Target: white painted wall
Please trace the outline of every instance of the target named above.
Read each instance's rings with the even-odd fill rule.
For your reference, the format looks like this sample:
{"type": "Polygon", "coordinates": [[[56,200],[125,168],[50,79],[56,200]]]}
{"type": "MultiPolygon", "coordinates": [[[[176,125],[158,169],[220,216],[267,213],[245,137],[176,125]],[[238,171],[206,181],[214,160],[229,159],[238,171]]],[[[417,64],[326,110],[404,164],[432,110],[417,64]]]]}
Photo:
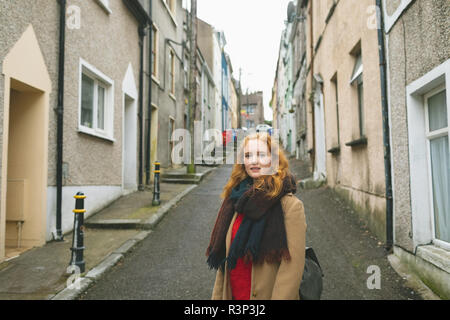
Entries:
{"type": "MultiPolygon", "coordinates": [[[[73,229],[73,224],[74,214],[72,211],[75,207],[75,202],[74,195],[81,191],[86,195],[85,204],[86,213],[85,214],[85,218],[90,216],[94,213],[106,207],[122,195],[122,186],[65,186],[62,190],[62,232],[66,233],[73,229]]],[[[56,228],[56,186],[47,187],[47,216],[46,241],[51,241],[56,228]]]]}
{"type": "Polygon", "coordinates": [[[123,98],[123,122],[122,129],[123,135],[122,139],[123,147],[123,153],[122,160],[123,164],[122,169],[122,188],[128,190],[137,190],[137,126],[138,122],[137,115],[137,106],[138,94],[132,67],[131,63],[130,63],[127,70],[122,84],[123,98]]]}

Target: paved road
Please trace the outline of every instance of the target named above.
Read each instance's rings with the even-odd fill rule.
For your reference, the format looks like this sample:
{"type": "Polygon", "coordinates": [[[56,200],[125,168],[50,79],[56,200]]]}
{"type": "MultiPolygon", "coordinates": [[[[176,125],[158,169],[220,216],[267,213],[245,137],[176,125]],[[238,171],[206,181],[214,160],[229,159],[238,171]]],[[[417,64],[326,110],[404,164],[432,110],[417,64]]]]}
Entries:
{"type": "Polygon", "coordinates": [[[215,276],[215,272],[209,269],[206,263],[205,251],[209,241],[210,234],[221,203],[220,196],[224,184],[231,172],[231,166],[223,166],[213,171],[203,180],[201,184],[179,202],[177,206],[171,209],[150,235],[143,241],[114,268],[81,298],[86,299],[154,299],[163,300],[167,299],[184,300],[210,299],[215,276]]]}
{"type": "MultiPolygon", "coordinates": [[[[212,172],[200,185],[169,212],[155,230],[128,255],[125,259],[84,295],[83,299],[183,299],[193,300],[210,298],[215,272],[208,269],[204,254],[221,200],[219,196],[231,170],[231,166],[223,166],[212,172]]],[[[405,286],[405,282],[390,266],[384,249],[352,212],[348,206],[327,187],[313,190],[299,190],[296,195],[304,202],[307,225],[307,244],[315,249],[325,273],[323,299],[386,299],[393,300],[422,299],[419,295],[405,286]],[[369,289],[366,282],[372,274],[367,273],[369,266],[377,266],[380,272],[380,288],[369,289]]],[[[291,160],[291,168],[298,178],[306,178],[307,171],[302,163],[291,160]]]]}

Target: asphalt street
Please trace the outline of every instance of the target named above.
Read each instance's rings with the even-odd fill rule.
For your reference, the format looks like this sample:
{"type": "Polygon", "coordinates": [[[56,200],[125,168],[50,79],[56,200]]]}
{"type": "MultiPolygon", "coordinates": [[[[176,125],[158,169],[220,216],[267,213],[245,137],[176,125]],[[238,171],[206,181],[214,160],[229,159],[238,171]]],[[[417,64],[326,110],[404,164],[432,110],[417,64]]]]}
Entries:
{"type": "MultiPolygon", "coordinates": [[[[80,299],[112,299],[187,300],[210,299],[215,273],[206,266],[205,252],[221,201],[220,196],[223,187],[231,172],[231,166],[222,166],[213,171],[200,185],[178,203],[157,226],[155,230],[116,266],[84,294],[80,299]]],[[[322,299],[327,300],[396,300],[421,299],[420,295],[406,286],[406,282],[393,270],[388,261],[386,252],[381,242],[376,239],[352,211],[350,207],[329,188],[323,187],[318,189],[308,190],[299,189],[296,195],[304,202],[307,225],[307,246],[312,246],[315,250],[325,274],[322,299]],[[379,276],[379,282],[374,281],[375,271],[379,276]]],[[[298,179],[305,178],[307,174],[303,165],[299,162],[294,162],[291,167],[298,179]]]]}
{"type": "Polygon", "coordinates": [[[224,185],[231,172],[231,166],[224,166],[215,170],[205,177],[201,184],[181,200],[176,207],[172,208],[149,236],[135,247],[131,253],[80,298],[85,299],[129,299],[138,300],[142,299],[157,300],[204,300],[210,299],[215,276],[215,271],[209,269],[206,263],[205,251],[209,243],[210,235],[216,216],[221,204],[220,194],[224,185]]]}

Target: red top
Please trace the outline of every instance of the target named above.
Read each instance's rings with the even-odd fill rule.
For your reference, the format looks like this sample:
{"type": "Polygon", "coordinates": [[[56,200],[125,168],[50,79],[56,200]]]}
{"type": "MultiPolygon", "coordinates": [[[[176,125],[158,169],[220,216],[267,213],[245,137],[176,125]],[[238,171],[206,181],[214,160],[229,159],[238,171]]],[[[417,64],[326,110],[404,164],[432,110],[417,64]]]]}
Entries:
{"type": "MultiPolygon", "coordinates": [[[[234,269],[230,271],[230,282],[232,291],[232,295],[234,300],[250,300],[251,282],[252,264],[253,263],[249,262],[245,264],[242,258],[239,258],[234,269]]],[[[231,242],[233,241],[237,231],[243,219],[244,215],[239,213],[232,227],[232,233],[231,242]]]]}

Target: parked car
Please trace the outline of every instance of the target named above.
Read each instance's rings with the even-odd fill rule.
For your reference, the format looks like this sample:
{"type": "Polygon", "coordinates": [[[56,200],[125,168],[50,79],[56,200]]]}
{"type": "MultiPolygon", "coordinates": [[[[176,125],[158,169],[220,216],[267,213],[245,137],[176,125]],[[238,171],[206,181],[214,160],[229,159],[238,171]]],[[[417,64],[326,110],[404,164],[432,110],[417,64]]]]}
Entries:
{"type": "Polygon", "coordinates": [[[266,124],[260,124],[256,126],[256,132],[266,132],[270,134],[268,135],[272,135],[272,127],[266,124]]]}

